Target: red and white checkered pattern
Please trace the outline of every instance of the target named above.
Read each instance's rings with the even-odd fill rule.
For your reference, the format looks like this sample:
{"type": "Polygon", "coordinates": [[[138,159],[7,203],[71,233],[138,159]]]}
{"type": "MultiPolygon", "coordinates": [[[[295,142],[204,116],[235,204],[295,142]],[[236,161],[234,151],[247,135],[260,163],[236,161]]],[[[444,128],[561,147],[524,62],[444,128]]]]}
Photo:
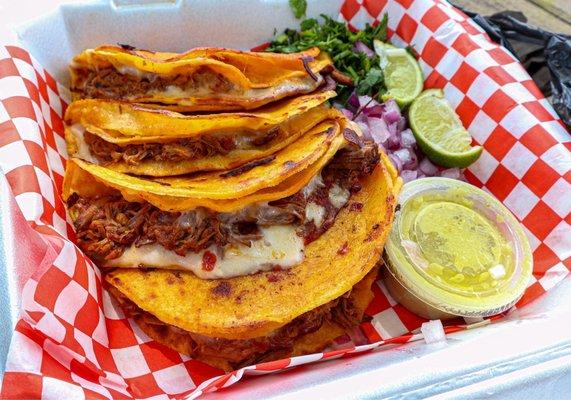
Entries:
{"type": "MultiPolygon", "coordinates": [[[[59,194],[66,157],[62,117],[69,94],[24,50],[17,47],[0,47],[0,165],[11,188],[15,212],[24,217],[31,229],[15,231],[29,236],[19,242],[18,253],[24,258],[42,260],[38,269],[24,286],[21,318],[17,324],[10,350],[2,391],[2,398],[192,398],[236,383],[244,375],[255,375],[278,371],[292,366],[364,351],[391,343],[402,343],[422,338],[416,331],[424,321],[395,302],[380,281],[374,285],[375,298],[366,311],[372,320],[361,325],[360,336],[369,344],[354,346],[347,335],[337,341],[342,349],[251,366],[228,374],[179,354],[152,341],[124,316],[107,292],[102,290],[100,273],[72,242],[73,235],[59,194]]],[[[434,0],[346,0],[339,15],[354,27],[378,20],[384,13],[389,13],[390,39],[397,45],[412,45],[418,53],[428,87],[442,88],[476,141],[485,147],[484,155],[465,173],[470,182],[487,190],[504,202],[524,225],[534,251],[534,276],[518,307],[532,301],[562,280],[571,270],[571,176],[570,135],[521,65],[504,49],[490,42],[485,34],[463,14],[444,1],[434,0]]],[[[456,320],[445,326],[448,333],[463,329],[463,320],[456,320]]]]}

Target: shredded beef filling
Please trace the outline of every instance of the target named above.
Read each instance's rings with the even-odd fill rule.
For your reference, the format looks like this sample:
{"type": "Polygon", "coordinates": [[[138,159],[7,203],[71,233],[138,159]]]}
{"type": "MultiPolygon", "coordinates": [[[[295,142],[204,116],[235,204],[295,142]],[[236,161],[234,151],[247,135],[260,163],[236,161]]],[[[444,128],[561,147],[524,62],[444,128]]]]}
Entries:
{"type": "Polygon", "coordinates": [[[123,161],[130,165],[137,165],[146,160],[161,161],[169,161],[174,162],[197,159],[218,154],[224,155],[235,149],[237,146],[235,139],[229,136],[204,136],[194,139],[183,139],[164,143],[142,144],[133,144],[122,146],[108,142],[96,135],[85,131],[84,138],[86,143],[90,150],[91,154],[97,158],[102,164],[106,164],[114,162],[123,161]]]}
{"type": "Polygon", "coordinates": [[[151,326],[158,335],[165,337],[171,334],[181,337],[189,342],[187,348],[192,350],[191,356],[215,357],[228,360],[234,369],[244,366],[279,358],[282,353],[286,355],[290,353],[296,340],[305,335],[317,331],[325,321],[331,321],[347,329],[359,324],[363,317],[362,313],[353,303],[350,291],[344,295],[299,316],[284,326],[264,337],[244,340],[238,340],[210,337],[185,331],[174,326],[164,323],[149,313],[144,311],[117,290],[111,287],[112,292],[126,312],[137,321],[142,321],[151,326]]]}
{"type": "Polygon", "coordinates": [[[246,149],[246,148],[262,146],[277,138],[280,134],[280,129],[273,129],[262,136],[253,138],[243,137],[242,146],[238,144],[236,135],[206,135],[191,139],[180,139],[162,143],[118,145],[107,141],[96,135],[89,132],[84,132],[84,139],[92,155],[103,165],[115,162],[123,161],[130,165],[137,165],[144,161],[164,161],[175,162],[198,159],[215,155],[225,155],[238,148],[246,149]]]}
{"type": "Polygon", "coordinates": [[[379,159],[376,145],[370,141],[340,151],[321,173],[322,181],[309,194],[303,189],[294,195],[273,202],[249,206],[235,213],[217,213],[201,208],[183,213],[162,211],[147,203],[128,202],[118,195],[94,199],[72,195],[68,200],[69,212],[76,231],[78,244],[91,258],[101,261],[120,257],[127,247],[157,243],[183,257],[190,252],[198,252],[213,246],[223,247],[228,244],[249,245],[253,241],[261,238],[259,227],[294,224],[298,226],[297,231],[307,244],[316,239],[332,226],[339,209],[346,204],[335,205],[330,196],[333,191],[345,191],[349,194],[361,190],[359,179],[372,172],[379,159]],[[320,224],[306,218],[306,207],[310,202],[323,207],[322,219],[320,224]]]}
{"type": "MultiPolygon", "coordinates": [[[[128,100],[155,92],[168,91],[170,86],[185,91],[198,93],[202,92],[213,93],[229,93],[238,91],[235,85],[220,74],[207,67],[202,67],[198,69],[191,75],[182,74],[165,77],[151,73],[145,73],[138,75],[120,72],[111,66],[96,70],[75,68],[76,81],[72,91],[79,94],[83,98],[102,98],[120,100],[128,100]]],[[[320,72],[324,77],[321,90],[334,90],[337,82],[347,85],[347,79],[351,83],[351,79],[333,68],[329,68],[320,72]]],[[[318,76],[306,67],[306,69],[313,80],[318,80],[318,76]]]]}
{"type": "Polygon", "coordinates": [[[166,77],[150,73],[139,75],[119,72],[113,67],[96,70],[76,69],[77,79],[76,85],[72,90],[81,94],[82,98],[102,98],[127,100],[135,96],[142,96],[154,91],[165,91],[170,86],[194,92],[205,91],[216,93],[224,93],[231,92],[235,86],[222,75],[206,67],[199,68],[192,75],[182,74],[166,77]]]}

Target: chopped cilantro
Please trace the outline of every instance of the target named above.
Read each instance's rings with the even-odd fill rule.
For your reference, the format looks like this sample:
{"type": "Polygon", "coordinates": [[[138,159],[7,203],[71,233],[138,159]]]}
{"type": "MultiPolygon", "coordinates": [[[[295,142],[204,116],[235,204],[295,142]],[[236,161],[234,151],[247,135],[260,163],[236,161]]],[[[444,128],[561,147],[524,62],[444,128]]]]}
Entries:
{"type": "Polygon", "coordinates": [[[307,7],[307,3],[306,0],[289,0],[289,4],[296,18],[299,19],[305,16],[307,7]]]}
{"type": "MultiPolygon", "coordinates": [[[[286,29],[282,34],[278,35],[266,50],[271,52],[290,53],[302,51],[312,47],[318,47],[329,54],[338,70],[353,79],[353,86],[343,85],[338,85],[337,91],[339,95],[339,100],[344,101],[348,98],[352,91],[356,90],[359,95],[368,95],[373,97],[385,90],[382,70],[379,67],[379,58],[376,54],[371,57],[364,53],[355,51],[354,47],[356,42],[361,42],[372,49],[374,38],[383,41],[387,41],[387,15],[385,14],[380,22],[374,27],[368,24],[364,29],[356,32],[351,32],[344,22],[339,22],[325,15],[320,16],[324,20],[321,25],[317,19],[307,19],[301,22],[299,31],[292,29],[286,29]]],[[[298,1],[290,0],[290,5],[296,10],[293,5],[298,1]]]]}

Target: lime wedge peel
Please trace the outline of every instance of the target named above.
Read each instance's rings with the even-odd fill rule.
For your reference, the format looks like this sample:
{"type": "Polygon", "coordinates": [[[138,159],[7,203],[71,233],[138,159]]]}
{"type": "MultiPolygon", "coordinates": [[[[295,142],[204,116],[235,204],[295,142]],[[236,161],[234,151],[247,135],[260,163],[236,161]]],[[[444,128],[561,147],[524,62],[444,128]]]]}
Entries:
{"type": "Polygon", "coordinates": [[[423,76],[419,65],[415,58],[405,49],[395,47],[375,39],[374,44],[375,52],[379,55],[380,61],[380,66],[385,76],[385,84],[388,90],[382,97],[383,102],[393,97],[401,108],[408,106],[422,91],[423,87],[423,76]]]}
{"type": "Polygon", "coordinates": [[[426,154],[431,161],[441,166],[450,168],[455,167],[464,168],[475,162],[483,150],[481,146],[471,146],[472,139],[469,133],[463,126],[458,116],[444,97],[444,93],[439,89],[428,89],[414,100],[409,109],[409,122],[420,149],[426,154]]]}

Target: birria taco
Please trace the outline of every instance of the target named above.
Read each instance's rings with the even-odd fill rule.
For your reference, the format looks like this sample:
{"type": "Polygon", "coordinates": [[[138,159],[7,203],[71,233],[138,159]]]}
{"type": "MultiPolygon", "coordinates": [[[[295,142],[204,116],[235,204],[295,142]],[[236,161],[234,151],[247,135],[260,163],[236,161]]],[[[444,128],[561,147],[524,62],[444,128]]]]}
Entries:
{"type": "Polygon", "coordinates": [[[140,175],[159,176],[176,175],[209,170],[228,170],[254,160],[263,158],[289,145],[314,126],[327,119],[341,117],[340,112],[325,106],[324,102],[335,95],[335,91],[325,91],[284,100],[251,112],[238,112],[186,115],[171,111],[152,109],[136,104],[105,100],[91,99],[75,101],[66,110],[66,143],[70,155],[117,171],[140,175]]]}
{"type": "Polygon", "coordinates": [[[251,364],[319,351],[347,329],[361,322],[364,310],[372,299],[371,285],[376,277],[378,259],[391,225],[396,199],[401,183],[392,166],[383,155],[382,161],[371,174],[360,178],[361,187],[338,213],[332,225],[318,238],[305,246],[303,260],[289,268],[281,268],[228,279],[204,280],[189,272],[158,270],[117,269],[105,275],[111,291],[121,304],[151,338],[192,357],[227,370],[251,364]]]}
{"type": "Polygon", "coordinates": [[[76,159],[69,162],[64,181],[64,194],[80,247],[103,267],[155,267],[188,270],[203,278],[224,278],[276,267],[290,267],[303,259],[305,244],[315,240],[333,225],[337,214],[348,202],[352,192],[357,192],[361,186],[360,180],[371,173],[380,160],[376,145],[361,138],[341,120],[327,120],[313,128],[292,144],[270,156],[228,171],[159,178],[134,177],[76,159]],[[205,267],[209,259],[216,259],[213,268],[205,267]]]}
{"type": "Polygon", "coordinates": [[[99,98],[158,104],[162,107],[180,111],[235,110],[249,110],[286,97],[312,92],[324,83],[325,79],[319,72],[331,68],[331,60],[316,47],[300,53],[282,54],[259,52],[246,52],[217,48],[198,48],[182,54],[153,52],[135,49],[129,46],[101,46],[95,49],[85,50],[74,58],[70,68],[71,76],[71,89],[74,101],[81,98],[99,98]]]}

